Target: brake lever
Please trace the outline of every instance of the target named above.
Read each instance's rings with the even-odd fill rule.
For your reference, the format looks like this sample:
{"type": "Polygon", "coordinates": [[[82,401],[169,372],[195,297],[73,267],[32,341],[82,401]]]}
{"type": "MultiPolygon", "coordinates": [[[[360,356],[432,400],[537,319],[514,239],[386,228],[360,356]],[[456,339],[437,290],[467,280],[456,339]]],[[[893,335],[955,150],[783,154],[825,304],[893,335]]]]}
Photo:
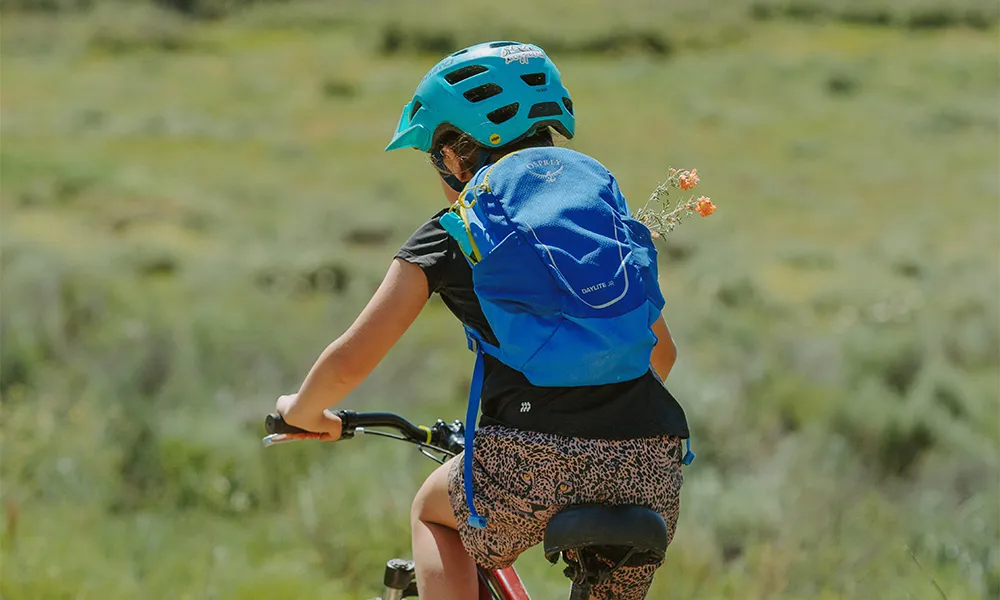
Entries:
{"type": "Polygon", "coordinates": [[[263,447],[268,447],[279,444],[300,441],[318,440],[319,438],[318,434],[313,434],[313,437],[300,438],[302,437],[295,437],[302,434],[270,434],[262,439],[263,447]]]}
{"type": "Polygon", "coordinates": [[[294,442],[299,440],[286,434],[270,434],[262,439],[262,443],[265,448],[268,447],[279,444],[294,442]]]}

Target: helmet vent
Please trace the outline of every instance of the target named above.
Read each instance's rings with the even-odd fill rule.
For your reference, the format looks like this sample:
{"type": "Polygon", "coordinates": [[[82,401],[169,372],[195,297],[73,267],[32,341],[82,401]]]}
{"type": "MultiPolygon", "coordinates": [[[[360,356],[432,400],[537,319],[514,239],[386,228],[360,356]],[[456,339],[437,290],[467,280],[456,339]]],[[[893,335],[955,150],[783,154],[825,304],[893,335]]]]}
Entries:
{"type": "Polygon", "coordinates": [[[477,74],[487,71],[487,67],[480,65],[469,65],[453,71],[444,76],[445,79],[449,84],[454,85],[477,74]]]}
{"type": "Polygon", "coordinates": [[[493,123],[498,125],[507,121],[514,117],[516,115],[519,108],[519,103],[514,103],[502,107],[487,114],[487,118],[493,123]]]}
{"type": "Polygon", "coordinates": [[[497,95],[503,92],[503,88],[495,83],[490,83],[473,88],[465,92],[463,95],[469,102],[477,103],[497,95]]]}
{"type": "Polygon", "coordinates": [[[518,42],[504,41],[494,42],[489,44],[489,48],[498,48],[508,46],[518,45],[518,42]]]}
{"type": "Polygon", "coordinates": [[[573,112],[573,103],[571,99],[567,97],[562,97],[562,101],[567,110],[572,116],[573,112]]]}
{"type": "Polygon", "coordinates": [[[546,81],[546,73],[535,73],[529,74],[521,75],[521,79],[529,86],[538,86],[545,85],[546,81]]]}
{"type": "Polygon", "coordinates": [[[557,103],[553,102],[544,102],[533,105],[529,111],[528,118],[534,118],[561,115],[563,112],[557,103]]]}
{"type": "Polygon", "coordinates": [[[466,48],[461,50],[457,51],[450,55],[450,57],[454,57],[469,52],[468,48],[466,48]]]}
{"type": "Polygon", "coordinates": [[[422,107],[422,103],[418,100],[413,103],[413,104],[409,118],[410,119],[412,120],[417,111],[422,107]]]}

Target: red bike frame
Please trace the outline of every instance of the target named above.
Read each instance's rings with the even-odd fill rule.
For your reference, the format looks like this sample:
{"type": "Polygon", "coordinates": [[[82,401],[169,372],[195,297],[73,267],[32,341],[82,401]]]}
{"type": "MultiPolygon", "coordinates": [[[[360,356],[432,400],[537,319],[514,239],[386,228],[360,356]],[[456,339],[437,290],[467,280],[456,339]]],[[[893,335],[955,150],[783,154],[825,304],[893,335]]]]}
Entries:
{"type": "Polygon", "coordinates": [[[502,569],[487,571],[480,568],[480,573],[488,581],[489,585],[480,578],[480,585],[479,600],[531,600],[513,566],[502,569]],[[496,592],[496,596],[490,589],[491,585],[496,592]]]}

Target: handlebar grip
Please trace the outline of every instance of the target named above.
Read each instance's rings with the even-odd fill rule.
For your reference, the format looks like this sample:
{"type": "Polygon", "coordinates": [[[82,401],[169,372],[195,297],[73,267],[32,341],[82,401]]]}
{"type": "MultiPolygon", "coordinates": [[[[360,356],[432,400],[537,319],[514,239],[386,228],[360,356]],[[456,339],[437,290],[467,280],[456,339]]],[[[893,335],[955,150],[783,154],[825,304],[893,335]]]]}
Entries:
{"type": "Polygon", "coordinates": [[[311,433],[305,430],[286,423],[281,415],[276,413],[267,414],[265,421],[265,428],[268,434],[284,434],[311,433]]]}

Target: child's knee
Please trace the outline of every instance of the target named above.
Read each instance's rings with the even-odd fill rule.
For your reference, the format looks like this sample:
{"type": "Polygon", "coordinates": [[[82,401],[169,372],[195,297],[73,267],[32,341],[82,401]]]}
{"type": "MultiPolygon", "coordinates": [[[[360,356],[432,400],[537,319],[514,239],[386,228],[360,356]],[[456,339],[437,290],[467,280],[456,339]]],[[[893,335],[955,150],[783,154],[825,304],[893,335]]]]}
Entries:
{"type": "Polygon", "coordinates": [[[452,509],[448,492],[448,465],[443,465],[428,477],[415,495],[411,508],[411,527],[421,522],[442,525],[456,529],[455,517],[452,509]]]}

